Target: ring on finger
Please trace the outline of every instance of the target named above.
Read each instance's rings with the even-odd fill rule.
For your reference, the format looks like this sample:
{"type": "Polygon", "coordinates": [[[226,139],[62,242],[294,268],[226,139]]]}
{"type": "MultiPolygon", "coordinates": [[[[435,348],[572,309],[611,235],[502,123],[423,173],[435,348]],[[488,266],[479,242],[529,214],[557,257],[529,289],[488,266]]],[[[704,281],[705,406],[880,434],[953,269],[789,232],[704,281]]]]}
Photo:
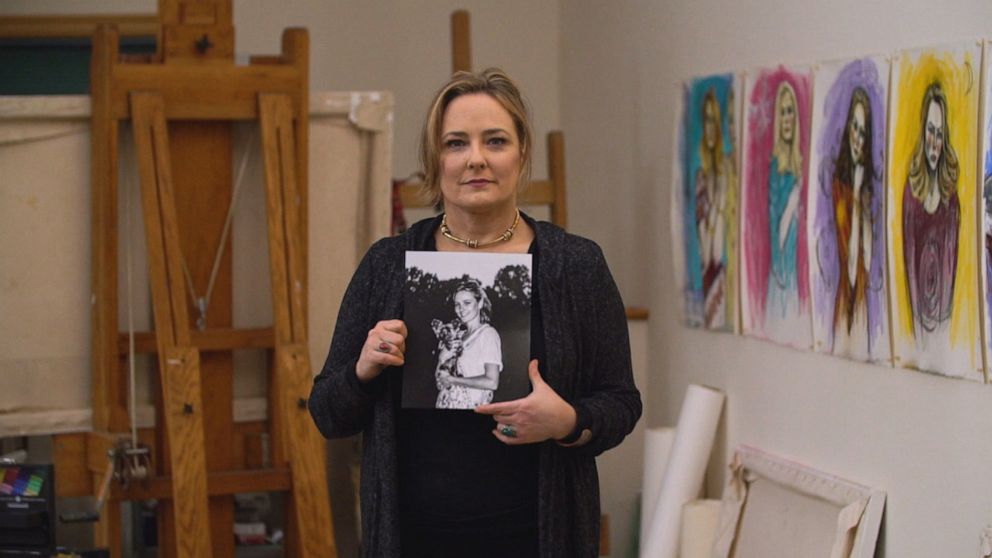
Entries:
{"type": "Polygon", "coordinates": [[[384,353],[389,353],[391,350],[391,346],[388,342],[381,341],[377,348],[378,351],[384,353]]]}
{"type": "Polygon", "coordinates": [[[499,432],[503,435],[510,438],[514,438],[517,436],[517,432],[515,428],[511,425],[504,425],[500,428],[499,432]]]}

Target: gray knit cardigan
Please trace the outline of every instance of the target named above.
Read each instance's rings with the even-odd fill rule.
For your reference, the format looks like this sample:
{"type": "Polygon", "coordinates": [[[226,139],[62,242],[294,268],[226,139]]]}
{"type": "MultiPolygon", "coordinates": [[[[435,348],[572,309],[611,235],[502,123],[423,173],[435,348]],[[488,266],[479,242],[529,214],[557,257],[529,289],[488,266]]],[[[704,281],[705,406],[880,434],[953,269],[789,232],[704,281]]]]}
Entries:
{"type": "MultiPolygon", "coordinates": [[[[540,259],[535,284],[539,294],[547,355],[541,366],[546,383],[575,407],[581,423],[593,434],[582,446],[564,447],[552,441],[542,442],[539,452],[539,524],[541,558],[598,557],[600,508],[598,476],[594,457],[621,442],[632,430],[642,411],[640,395],[633,382],[627,324],[622,300],[599,247],[594,242],[565,232],[562,228],[523,216],[535,231],[540,259]]],[[[363,434],[362,474],[360,491],[364,557],[389,558],[400,556],[399,498],[396,429],[400,398],[398,376],[403,369],[389,369],[369,384],[360,384],[355,373],[357,358],[371,328],[380,320],[402,318],[406,250],[425,250],[441,221],[438,217],[417,222],[404,235],[379,240],[368,250],[352,279],[342,302],[326,363],[314,382],[308,405],[318,429],[328,438],[363,434]]]]}

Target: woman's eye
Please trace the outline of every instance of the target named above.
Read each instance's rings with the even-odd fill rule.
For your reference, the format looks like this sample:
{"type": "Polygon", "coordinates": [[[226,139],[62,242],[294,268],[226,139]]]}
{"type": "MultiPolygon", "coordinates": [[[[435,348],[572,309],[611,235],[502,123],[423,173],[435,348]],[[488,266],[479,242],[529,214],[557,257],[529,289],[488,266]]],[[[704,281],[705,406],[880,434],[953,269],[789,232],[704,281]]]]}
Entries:
{"type": "Polygon", "coordinates": [[[489,138],[488,143],[492,145],[505,145],[509,142],[506,138],[497,136],[496,137],[489,138]]]}
{"type": "Polygon", "coordinates": [[[446,148],[451,149],[461,147],[466,143],[460,139],[449,139],[444,144],[446,148]]]}

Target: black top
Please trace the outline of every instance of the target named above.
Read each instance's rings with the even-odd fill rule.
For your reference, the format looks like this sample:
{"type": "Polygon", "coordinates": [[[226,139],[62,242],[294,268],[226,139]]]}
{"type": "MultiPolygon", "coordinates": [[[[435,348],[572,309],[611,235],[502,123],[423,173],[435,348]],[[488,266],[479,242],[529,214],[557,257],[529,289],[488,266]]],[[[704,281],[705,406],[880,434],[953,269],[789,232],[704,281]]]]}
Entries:
{"type": "MultiPolygon", "coordinates": [[[[536,556],[538,540],[538,446],[534,444],[512,446],[504,444],[493,435],[495,419],[466,410],[401,409],[397,425],[401,535],[404,556],[482,556],[485,549],[501,556],[536,556]]],[[[537,284],[532,283],[530,342],[530,358],[543,363],[545,354],[537,284]]],[[[532,256],[532,280],[537,277],[538,258],[535,242],[528,251],[532,256]]],[[[433,241],[427,249],[436,250],[433,241]]]]}

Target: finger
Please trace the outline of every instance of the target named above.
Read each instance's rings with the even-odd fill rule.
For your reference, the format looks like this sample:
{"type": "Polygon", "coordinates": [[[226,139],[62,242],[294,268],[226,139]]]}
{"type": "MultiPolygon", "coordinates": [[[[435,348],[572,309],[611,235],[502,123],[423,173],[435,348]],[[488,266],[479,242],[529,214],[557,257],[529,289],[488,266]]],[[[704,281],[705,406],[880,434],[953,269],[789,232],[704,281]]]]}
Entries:
{"type": "Polygon", "coordinates": [[[386,320],[380,321],[377,325],[382,327],[384,329],[399,334],[405,338],[407,335],[407,329],[405,323],[401,320],[386,320]]]}
{"type": "Polygon", "coordinates": [[[505,435],[500,431],[501,425],[497,425],[497,427],[492,431],[495,437],[499,440],[505,444],[510,445],[517,445],[523,443],[520,438],[518,432],[516,437],[510,437],[505,435]]]}
{"type": "Polygon", "coordinates": [[[539,364],[537,359],[531,359],[528,369],[529,378],[532,384],[532,386],[536,387],[539,385],[544,384],[543,378],[541,377],[539,369],[539,364]]]}
{"type": "Polygon", "coordinates": [[[490,415],[502,414],[506,415],[515,412],[516,406],[513,402],[503,402],[501,403],[493,403],[481,405],[475,408],[475,413],[490,415]]]}

